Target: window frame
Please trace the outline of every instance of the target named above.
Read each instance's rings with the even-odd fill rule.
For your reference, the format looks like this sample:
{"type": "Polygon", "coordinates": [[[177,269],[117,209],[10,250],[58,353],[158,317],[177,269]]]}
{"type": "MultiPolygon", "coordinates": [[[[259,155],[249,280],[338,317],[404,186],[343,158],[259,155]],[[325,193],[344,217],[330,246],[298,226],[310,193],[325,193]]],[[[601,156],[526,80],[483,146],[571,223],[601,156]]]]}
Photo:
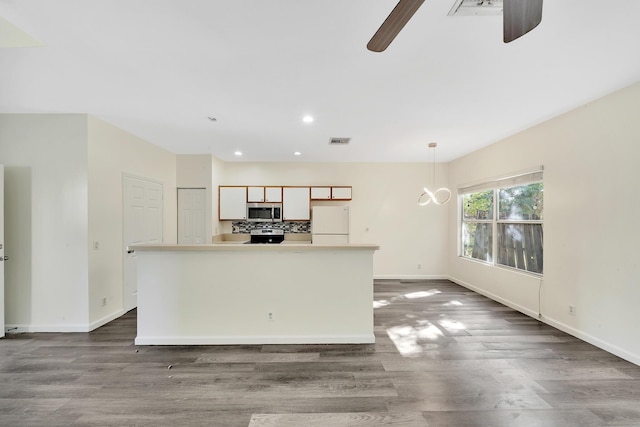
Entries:
{"type": "MultiPolygon", "coordinates": [[[[458,254],[459,258],[477,262],[487,265],[537,277],[543,277],[544,268],[541,273],[500,263],[499,262],[500,238],[499,229],[502,224],[519,224],[532,225],[539,224],[544,232],[544,213],[540,219],[533,220],[513,219],[500,219],[499,192],[503,189],[525,186],[541,183],[544,192],[543,167],[539,169],[512,175],[506,178],[501,178],[490,180],[458,189],[458,194],[459,236],[458,243],[459,249],[458,254]],[[492,235],[490,261],[465,255],[465,235],[464,231],[465,225],[470,223],[476,224],[491,223],[492,235]],[[491,219],[466,219],[464,212],[464,197],[471,194],[488,192],[493,191],[493,210],[491,219]]],[[[542,245],[542,253],[544,253],[544,239],[542,245]]]]}
{"type": "Polygon", "coordinates": [[[488,264],[491,264],[495,262],[495,254],[496,230],[495,222],[496,202],[496,194],[493,190],[492,210],[490,219],[466,219],[464,213],[464,196],[467,195],[477,193],[484,193],[491,190],[481,190],[476,192],[459,195],[459,201],[460,207],[459,211],[461,219],[460,224],[460,251],[459,255],[464,258],[488,264]],[[465,250],[464,237],[464,224],[492,224],[491,231],[492,235],[491,250],[490,256],[491,260],[489,261],[482,259],[464,255],[465,250]]]}

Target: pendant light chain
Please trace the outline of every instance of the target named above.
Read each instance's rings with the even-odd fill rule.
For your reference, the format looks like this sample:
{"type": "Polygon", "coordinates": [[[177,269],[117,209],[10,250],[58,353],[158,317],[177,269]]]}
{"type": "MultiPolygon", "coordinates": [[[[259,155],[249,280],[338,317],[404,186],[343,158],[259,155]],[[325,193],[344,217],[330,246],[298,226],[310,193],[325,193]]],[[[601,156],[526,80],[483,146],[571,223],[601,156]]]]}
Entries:
{"type": "Polygon", "coordinates": [[[432,186],[435,187],[436,167],[436,158],[435,147],[438,145],[435,143],[431,143],[430,142],[429,147],[433,149],[431,150],[433,154],[432,169],[432,186]]]}

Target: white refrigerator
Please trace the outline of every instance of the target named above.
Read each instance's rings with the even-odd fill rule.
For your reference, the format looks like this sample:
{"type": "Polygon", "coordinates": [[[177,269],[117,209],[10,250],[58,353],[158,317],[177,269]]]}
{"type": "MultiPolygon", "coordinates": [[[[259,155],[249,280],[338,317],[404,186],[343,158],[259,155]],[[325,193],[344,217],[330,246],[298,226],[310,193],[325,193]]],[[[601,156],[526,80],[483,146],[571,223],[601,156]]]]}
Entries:
{"type": "Polygon", "coordinates": [[[312,244],[324,245],[345,244],[349,244],[350,224],[350,212],[348,206],[313,206],[312,211],[311,224],[312,244]]]}

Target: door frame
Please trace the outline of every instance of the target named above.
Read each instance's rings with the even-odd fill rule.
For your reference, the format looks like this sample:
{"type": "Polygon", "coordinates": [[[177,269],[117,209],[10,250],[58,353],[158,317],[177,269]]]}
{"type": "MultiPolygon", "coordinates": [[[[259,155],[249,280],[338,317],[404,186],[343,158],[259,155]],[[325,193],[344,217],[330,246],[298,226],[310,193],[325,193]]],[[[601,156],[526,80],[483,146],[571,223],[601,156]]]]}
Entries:
{"type": "Polygon", "coordinates": [[[0,164],[0,258],[1,256],[0,263],[0,338],[5,337],[5,261],[4,259],[5,247],[4,218],[4,184],[5,178],[4,173],[5,169],[3,164],[0,164]]]}
{"type": "MultiPolygon", "coordinates": [[[[131,253],[128,253],[126,240],[127,234],[127,208],[126,191],[127,179],[134,179],[148,183],[160,185],[162,197],[162,240],[164,243],[165,225],[165,213],[164,181],[162,181],[139,175],[123,172],[122,175],[122,294],[122,308],[124,312],[126,312],[133,309],[129,307],[125,307],[126,298],[125,293],[127,289],[125,285],[127,275],[129,272],[127,268],[127,260],[132,258],[135,263],[135,254],[131,253]]],[[[137,302],[136,304],[133,308],[137,307],[137,302]]]]}
{"type": "Polygon", "coordinates": [[[181,216],[180,193],[181,190],[202,190],[204,197],[204,213],[203,217],[204,221],[204,237],[205,241],[202,242],[202,244],[211,243],[206,241],[207,239],[211,239],[207,230],[208,229],[207,224],[208,214],[209,210],[207,208],[207,187],[176,187],[176,218],[177,222],[176,237],[176,242],[180,245],[180,233],[181,227],[180,220],[181,216]]]}

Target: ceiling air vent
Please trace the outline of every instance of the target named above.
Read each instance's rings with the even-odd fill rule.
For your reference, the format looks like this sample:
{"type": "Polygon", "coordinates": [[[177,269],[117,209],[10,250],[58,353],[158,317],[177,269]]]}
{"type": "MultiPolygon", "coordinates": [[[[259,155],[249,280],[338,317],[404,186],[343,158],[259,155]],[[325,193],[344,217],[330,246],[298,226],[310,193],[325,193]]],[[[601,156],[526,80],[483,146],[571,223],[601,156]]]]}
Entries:
{"type": "Polygon", "coordinates": [[[331,137],[330,140],[329,144],[332,145],[345,145],[349,144],[351,138],[341,137],[331,137]]]}
{"type": "Polygon", "coordinates": [[[450,16],[454,15],[459,16],[474,16],[497,15],[502,15],[503,7],[503,0],[456,0],[452,8],[448,14],[450,16]]]}

